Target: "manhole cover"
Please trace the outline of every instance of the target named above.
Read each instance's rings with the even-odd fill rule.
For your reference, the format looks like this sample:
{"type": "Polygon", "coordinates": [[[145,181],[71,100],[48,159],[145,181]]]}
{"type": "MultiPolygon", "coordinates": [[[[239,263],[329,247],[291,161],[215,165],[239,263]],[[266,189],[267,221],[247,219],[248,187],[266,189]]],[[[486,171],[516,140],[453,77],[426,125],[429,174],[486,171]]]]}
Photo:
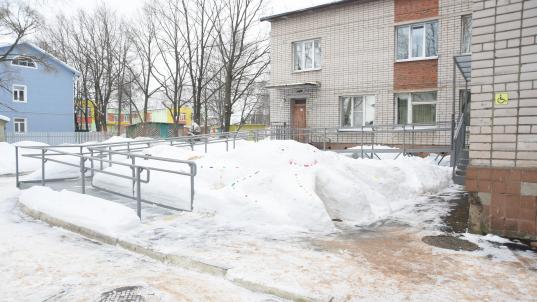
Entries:
{"type": "Polygon", "coordinates": [[[426,236],[422,238],[423,242],[429,245],[441,248],[454,250],[458,251],[462,250],[467,251],[474,251],[480,248],[479,246],[473,243],[466,240],[451,236],[447,235],[440,235],[438,236],[426,236]]]}
{"type": "Polygon", "coordinates": [[[140,292],[142,288],[139,286],[126,286],[128,287],[123,287],[112,290],[101,294],[100,302],[144,302],[145,300],[140,292]]]}

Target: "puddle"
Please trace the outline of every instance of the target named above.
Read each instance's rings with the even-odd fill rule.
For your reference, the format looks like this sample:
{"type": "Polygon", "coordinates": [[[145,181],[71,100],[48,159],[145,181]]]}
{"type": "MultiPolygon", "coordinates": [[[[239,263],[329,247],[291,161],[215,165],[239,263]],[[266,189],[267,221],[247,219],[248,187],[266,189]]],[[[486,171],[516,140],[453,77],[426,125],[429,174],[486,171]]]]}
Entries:
{"type": "Polygon", "coordinates": [[[479,249],[479,246],[469,241],[452,236],[446,235],[441,235],[437,236],[426,236],[422,238],[423,242],[429,245],[440,248],[453,250],[458,251],[474,251],[479,249]]]}

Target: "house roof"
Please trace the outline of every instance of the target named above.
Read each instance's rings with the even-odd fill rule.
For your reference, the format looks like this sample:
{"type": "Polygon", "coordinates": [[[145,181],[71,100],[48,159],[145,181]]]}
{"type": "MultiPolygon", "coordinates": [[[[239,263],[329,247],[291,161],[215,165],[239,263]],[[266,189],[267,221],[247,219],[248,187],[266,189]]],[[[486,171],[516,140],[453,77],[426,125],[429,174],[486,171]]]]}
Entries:
{"type": "Polygon", "coordinates": [[[263,21],[267,21],[271,22],[277,19],[283,19],[289,17],[289,16],[304,13],[311,12],[326,8],[333,6],[340,5],[352,2],[359,1],[357,0],[337,0],[339,1],[334,1],[327,3],[309,7],[302,9],[277,14],[269,16],[263,17],[259,20],[263,21]]]}
{"type": "MultiPolygon", "coordinates": [[[[80,72],[74,68],[44,50],[30,42],[21,42],[17,45],[25,45],[30,47],[37,51],[42,53],[46,55],[52,59],[53,61],[72,72],[75,76],[79,76],[80,72]]],[[[0,49],[5,48],[12,45],[12,43],[0,43],[0,49]]]]}
{"type": "Polygon", "coordinates": [[[7,116],[0,115],[0,120],[2,120],[8,122],[10,121],[10,118],[6,117],[7,116]]]}

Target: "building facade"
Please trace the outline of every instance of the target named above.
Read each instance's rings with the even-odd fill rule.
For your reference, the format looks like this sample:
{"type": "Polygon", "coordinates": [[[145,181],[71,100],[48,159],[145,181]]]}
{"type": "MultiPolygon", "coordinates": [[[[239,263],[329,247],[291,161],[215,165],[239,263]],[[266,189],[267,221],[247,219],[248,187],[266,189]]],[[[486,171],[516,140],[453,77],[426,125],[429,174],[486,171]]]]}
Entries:
{"type": "Polygon", "coordinates": [[[6,125],[10,120],[8,117],[1,115],[0,116],[0,142],[2,142],[6,141],[6,125]]]}
{"type": "Polygon", "coordinates": [[[472,41],[472,96],[470,138],[470,166],[467,171],[466,180],[466,189],[471,192],[471,208],[472,228],[478,232],[489,232],[511,237],[537,239],[537,0],[493,0],[487,1],[473,0],[474,31],[472,41]]]}
{"type": "MultiPolygon", "coordinates": [[[[4,62],[0,63],[0,72],[1,84],[5,89],[0,89],[0,114],[9,117],[10,121],[7,125],[7,132],[23,133],[28,132],[74,132],[74,84],[79,72],[32,44],[28,43],[19,43],[13,50],[4,62]]],[[[0,53],[6,53],[11,45],[1,45],[0,53]]]]}
{"type": "MultiPolygon", "coordinates": [[[[337,129],[339,139],[365,127],[385,125],[451,125],[452,120],[460,113],[461,91],[466,89],[466,82],[458,72],[454,81],[454,56],[470,52],[471,0],[372,0],[366,1],[356,0],[352,1],[339,1],[307,9],[263,18],[271,23],[271,74],[269,87],[270,93],[270,124],[282,124],[297,128],[324,128],[337,129]]],[[[450,131],[445,131],[442,136],[424,137],[420,144],[450,144],[450,131]]],[[[381,143],[400,144],[400,140],[391,137],[381,143]]]]}

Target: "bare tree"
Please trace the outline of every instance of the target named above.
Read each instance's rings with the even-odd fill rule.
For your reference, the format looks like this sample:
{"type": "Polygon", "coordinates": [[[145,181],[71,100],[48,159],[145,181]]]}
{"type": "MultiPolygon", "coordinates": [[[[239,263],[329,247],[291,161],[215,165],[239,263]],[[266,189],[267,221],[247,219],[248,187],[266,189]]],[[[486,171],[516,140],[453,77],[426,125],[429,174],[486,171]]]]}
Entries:
{"type": "Polygon", "coordinates": [[[216,31],[216,24],[214,21],[219,13],[216,6],[210,6],[210,1],[200,0],[193,0],[189,1],[181,0],[182,10],[182,16],[184,19],[184,27],[180,31],[186,43],[186,54],[185,58],[192,91],[192,102],[194,115],[193,118],[198,125],[201,124],[201,111],[202,107],[204,90],[215,74],[209,75],[209,63],[213,57],[214,47],[214,38],[216,31]]]}
{"type": "Polygon", "coordinates": [[[87,45],[82,44],[80,33],[76,32],[75,19],[68,19],[65,15],[61,14],[56,16],[55,20],[43,29],[40,36],[41,38],[38,42],[41,47],[61,60],[72,66],[80,72],[80,74],[76,83],[74,108],[75,116],[75,131],[82,131],[90,129],[89,121],[91,116],[90,109],[95,107],[95,103],[93,99],[91,86],[90,71],[88,67],[87,45]]]}
{"type": "Polygon", "coordinates": [[[264,0],[231,0],[222,3],[218,10],[222,13],[216,15],[214,21],[217,32],[218,46],[222,67],[223,81],[223,120],[224,131],[229,131],[234,107],[240,102],[246,102],[255,84],[267,69],[269,62],[267,57],[269,49],[266,38],[254,36],[264,0]]]}
{"type": "Polygon", "coordinates": [[[4,52],[0,53],[0,62],[11,60],[10,54],[22,39],[34,31],[41,23],[41,17],[36,11],[29,6],[22,3],[15,4],[9,1],[0,1],[0,36],[3,39],[9,39],[13,41],[9,47],[4,52]]]}
{"type": "Polygon", "coordinates": [[[159,67],[154,69],[154,73],[155,77],[162,89],[165,100],[163,104],[171,114],[173,120],[175,136],[179,136],[179,125],[181,117],[181,108],[191,101],[183,97],[188,68],[185,62],[186,42],[181,34],[182,18],[181,10],[182,8],[176,0],[165,0],[155,5],[155,12],[158,22],[158,35],[157,44],[160,56],[159,67]]]}
{"type": "Polygon", "coordinates": [[[118,60],[121,56],[121,49],[124,35],[122,31],[123,23],[116,13],[104,4],[100,4],[91,12],[80,11],[75,16],[68,18],[59,15],[54,24],[45,29],[44,36],[52,42],[43,43],[49,51],[55,54],[79,70],[81,74],[79,81],[76,104],[80,104],[74,110],[80,110],[87,118],[88,108],[91,104],[94,111],[94,120],[97,131],[107,131],[106,118],[107,109],[110,102],[117,90],[120,73],[118,69],[118,60]]]}
{"type": "MultiPolygon", "coordinates": [[[[26,37],[33,32],[41,23],[41,17],[36,11],[29,6],[22,3],[15,3],[5,0],[0,2],[0,38],[3,40],[9,40],[13,42],[1,52],[0,50],[0,63],[3,62],[12,61],[14,57],[13,51],[18,44],[26,37]]],[[[8,83],[13,76],[14,76],[9,69],[3,69],[0,75],[0,88],[11,91],[10,85],[8,83]]],[[[5,108],[9,110],[14,110],[11,106],[0,101],[0,109],[5,108]]],[[[35,61],[39,61],[39,58],[33,58],[35,61]]]]}
{"type": "Polygon", "coordinates": [[[134,84],[141,93],[143,98],[143,113],[141,118],[142,122],[146,122],[147,118],[148,105],[149,99],[161,88],[157,85],[153,85],[154,81],[155,64],[159,54],[157,46],[157,36],[155,14],[154,8],[150,5],[146,4],[141,11],[141,15],[134,26],[132,24],[129,36],[132,42],[135,58],[133,64],[129,67],[134,79],[134,84]]]}
{"type": "Polygon", "coordinates": [[[117,103],[118,109],[117,116],[118,120],[117,127],[117,136],[121,135],[121,125],[122,110],[125,105],[124,98],[131,100],[132,93],[131,88],[133,77],[128,72],[129,67],[131,62],[130,61],[129,53],[130,49],[130,42],[127,36],[127,28],[124,23],[121,27],[121,43],[120,43],[117,55],[117,86],[116,88],[117,92],[117,103]]]}

